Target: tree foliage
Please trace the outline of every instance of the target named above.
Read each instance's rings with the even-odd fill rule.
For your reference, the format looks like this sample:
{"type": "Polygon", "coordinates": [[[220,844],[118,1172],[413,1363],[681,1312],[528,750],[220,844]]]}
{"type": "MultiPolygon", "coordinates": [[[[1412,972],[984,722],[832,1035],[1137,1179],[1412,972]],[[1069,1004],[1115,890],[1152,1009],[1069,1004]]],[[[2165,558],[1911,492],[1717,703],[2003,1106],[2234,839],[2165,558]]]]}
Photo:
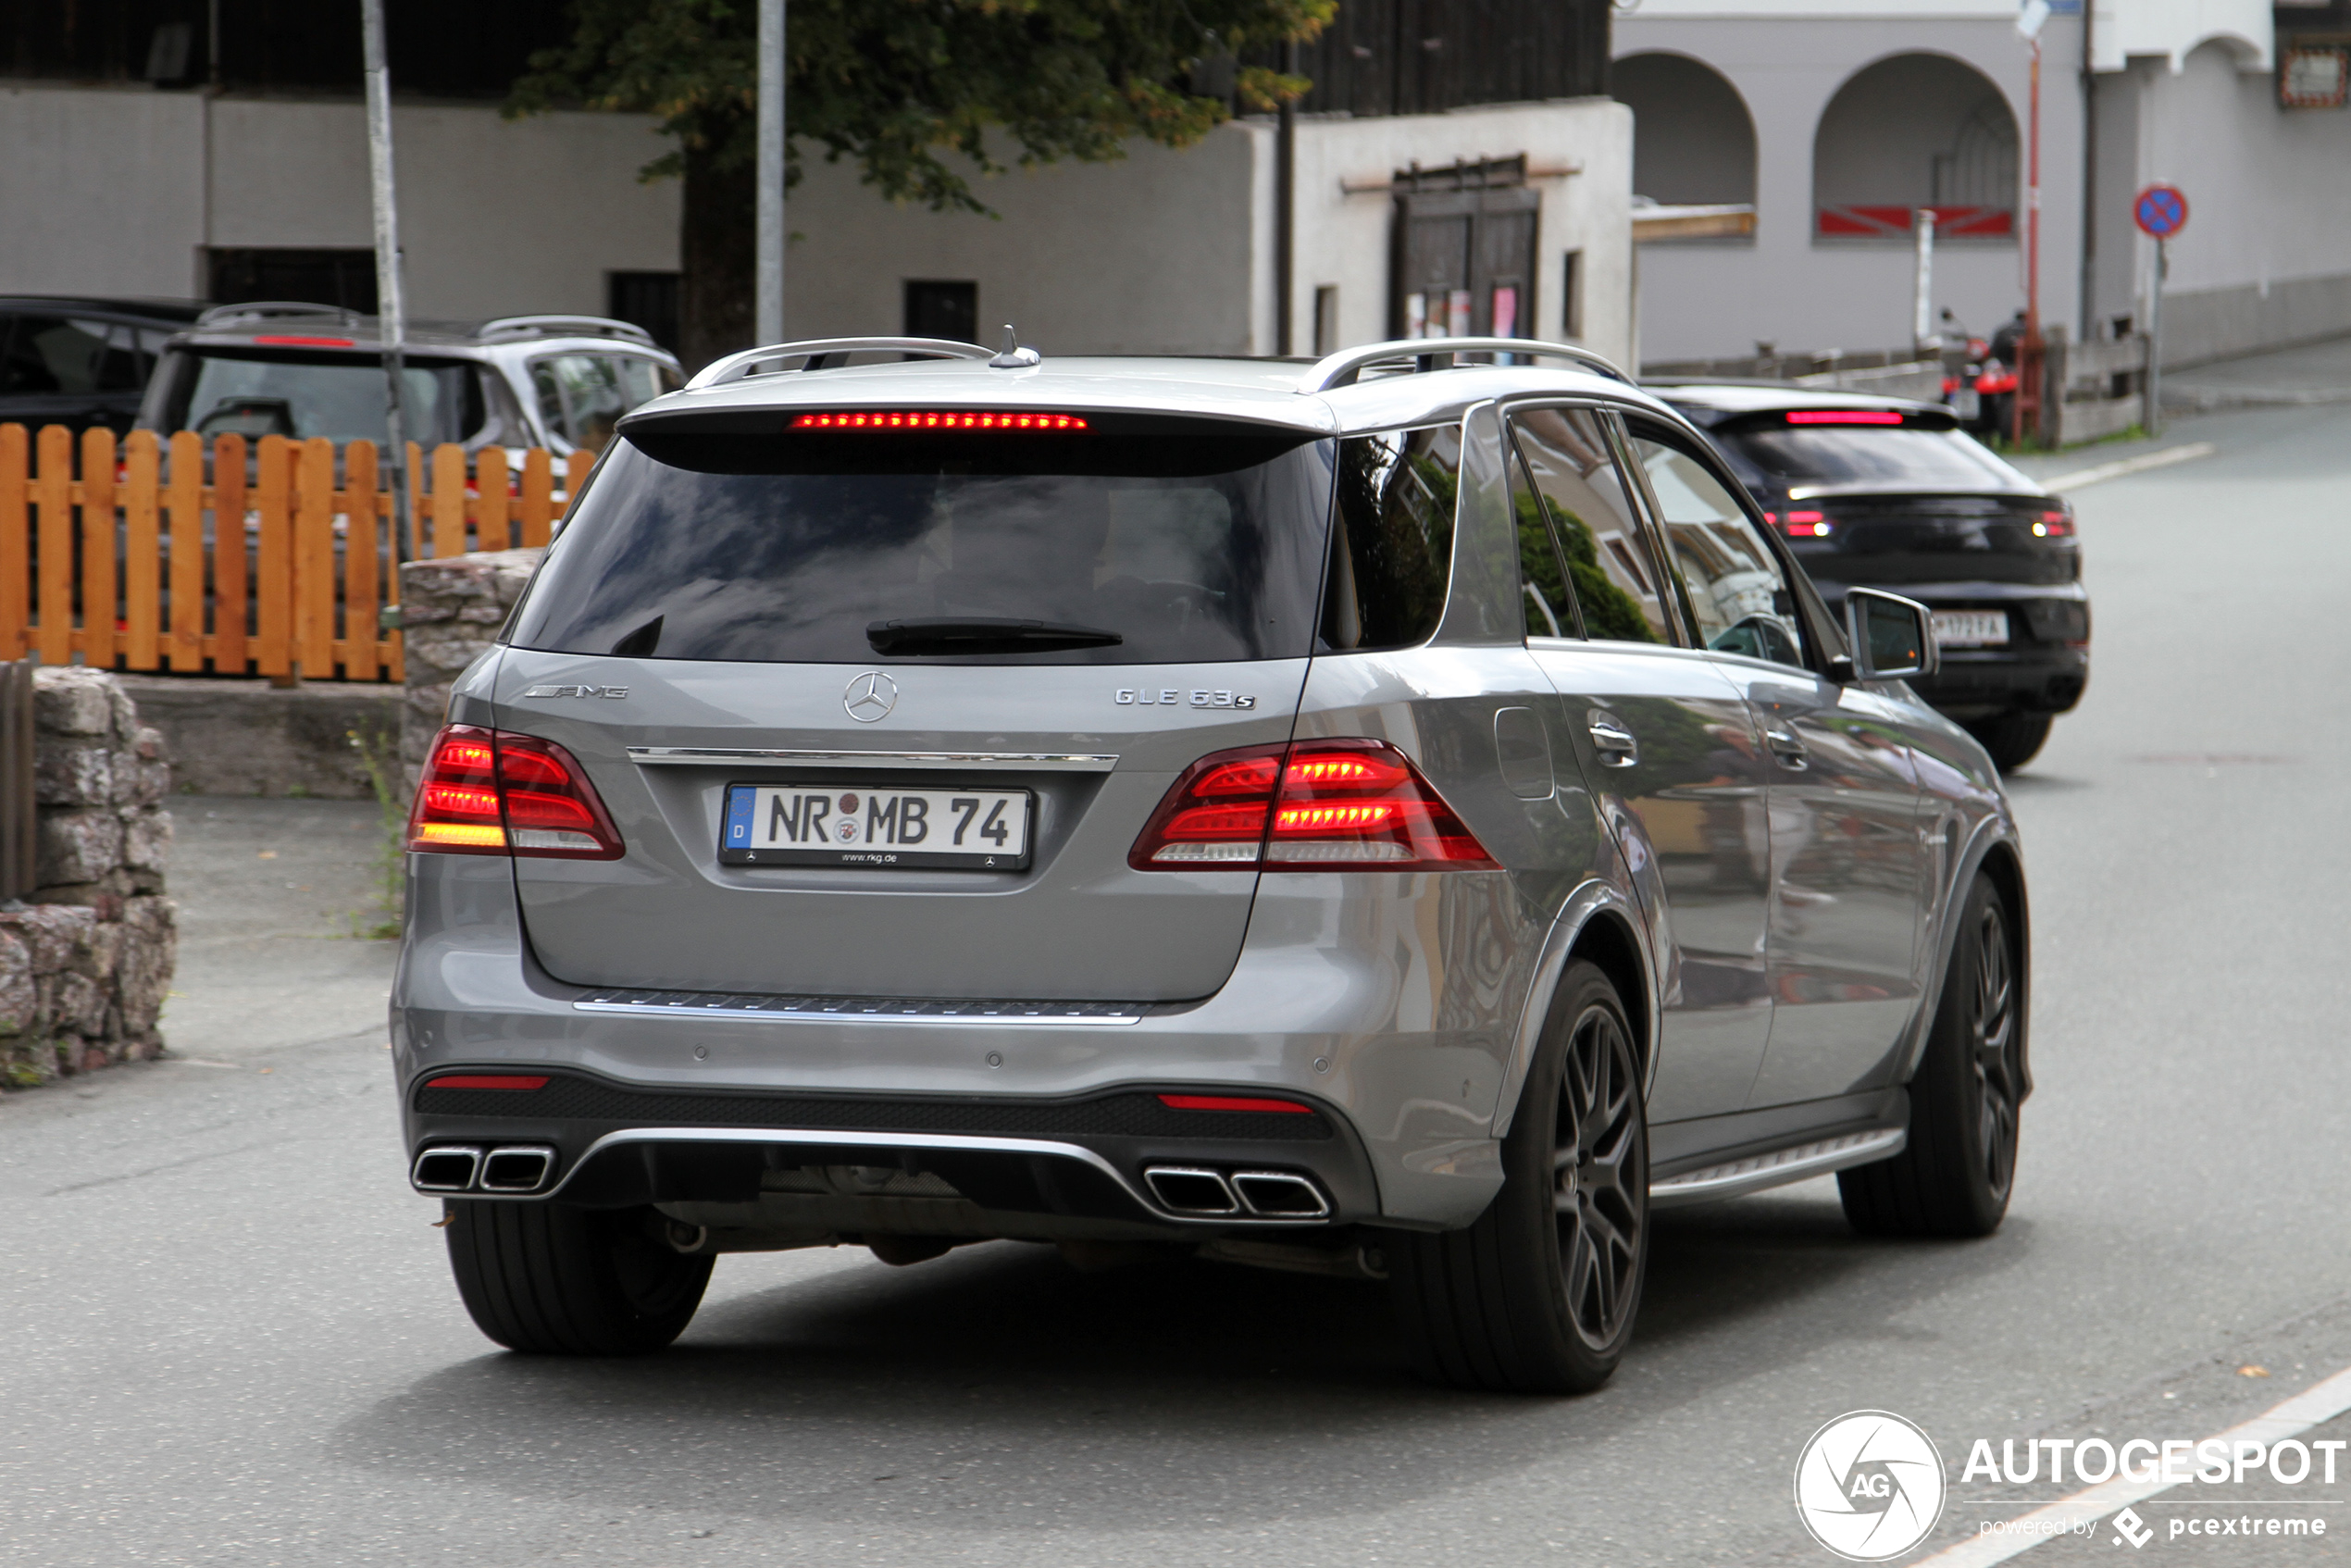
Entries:
{"type": "MultiPolygon", "coordinates": [[[[788,183],[798,181],[802,146],[821,148],[827,160],[852,159],[883,196],[943,209],[988,210],[966,174],[1001,172],[1006,153],[1020,164],[1116,159],[1133,137],[1180,147],[1197,141],[1231,112],[1232,102],[1264,110],[1304,93],[1304,80],[1235,63],[1244,54],[1313,35],[1335,15],[1337,0],[790,0],[787,31],[788,183]],[[1233,98],[1194,89],[1230,83],[1233,98]]],[[[520,115],[570,105],[654,114],[677,145],[646,167],[644,175],[739,175],[754,162],[757,0],[575,0],[576,32],[569,44],[539,53],[513,90],[507,112],[520,115]]]]}

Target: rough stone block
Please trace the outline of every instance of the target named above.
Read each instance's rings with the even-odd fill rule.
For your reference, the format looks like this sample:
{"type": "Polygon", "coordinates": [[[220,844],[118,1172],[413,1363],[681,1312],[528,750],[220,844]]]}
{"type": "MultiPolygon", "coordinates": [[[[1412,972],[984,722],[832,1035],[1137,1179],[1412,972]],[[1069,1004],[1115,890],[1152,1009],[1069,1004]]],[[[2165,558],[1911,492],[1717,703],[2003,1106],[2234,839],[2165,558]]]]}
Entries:
{"type": "Polygon", "coordinates": [[[54,738],[46,743],[35,746],[35,799],[40,805],[88,806],[112,803],[116,798],[116,755],[102,743],[76,743],[54,738]]]}
{"type": "Polygon", "coordinates": [[[57,973],[71,967],[80,954],[87,949],[100,922],[97,913],[90,907],[45,902],[15,911],[0,912],[0,931],[13,934],[26,946],[35,974],[57,973]]]}
{"type": "Polygon", "coordinates": [[[27,943],[15,932],[0,931],[0,1035],[17,1036],[38,1031],[40,1023],[39,998],[31,954],[27,943]]]}
{"type": "Polygon", "coordinates": [[[152,805],[124,814],[123,864],[131,869],[161,872],[168,867],[174,837],[174,827],[170,813],[152,805]]]}
{"type": "Polygon", "coordinates": [[[122,864],[123,835],[121,820],[111,811],[56,810],[42,814],[37,835],[37,879],[43,886],[99,882],[122,864]]]}
{"type": "Polygon", "coordinates": [[[35,716],[38,728],[56,735],[110,737],[115,725],[112,703],[113,680],[106,672],[83,666],[42,666],[35,671],[35,716]]]}
{"type": "Polygon", "coordinates": [[[121,1028],[127,1036],[143,1039],[154,1032],[176,963],[176,907],[168,898],[142,897],[126,901],[122,927],[122,950],[116,969],[116,994],[121,1012],[121,1028]]]}
{"type": "Polygon", "coordinates": [[[44,979],[41,984],[51,989],[49,1013],[56,1027],[93,1039],[106,1039],[110,999],[98,984],[84,975],[70,973],[44,979]]]}

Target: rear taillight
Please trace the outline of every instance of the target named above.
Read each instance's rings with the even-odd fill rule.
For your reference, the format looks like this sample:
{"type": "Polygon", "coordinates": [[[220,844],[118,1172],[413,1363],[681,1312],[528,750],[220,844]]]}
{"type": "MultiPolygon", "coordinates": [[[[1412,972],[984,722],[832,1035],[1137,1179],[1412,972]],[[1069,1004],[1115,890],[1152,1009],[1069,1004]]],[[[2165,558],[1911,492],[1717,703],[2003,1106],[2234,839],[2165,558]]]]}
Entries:
{"type": "Polygon", "coordinates": [[[1190,765],[1171,788],[1130,852],[1129,865],[1144,871],[1248,865],[1290,868],[1418,870],[1496,868],[1496,863],[1403,753],[1381,741],[1336,739],[1213,753],[1190,765]]]}
{"type": "Polygon", "coordinates": [[[472,726],[447,726],[436,739],[412,809],[406,847],[420,852],[612,859],[626,852],[619,835],[582,768],[563,747],[539,738],[472,726]]]}
{"type": "Polygon", "coordinates": [[[2071,536],[2074,530],[2072,516],[2067,511],[2053,509],[2041,512],[2032,526],[2032,531],[2035,537],[2059,538],[2071,536]]]}
{"type": "Polygon", "coordinates": [[[1784,533],[1794,538],[1810,538],[1826,537],[1832,533],[1834,525],[1820,510],[1789,510],[1780,521],[1784,533]]]}

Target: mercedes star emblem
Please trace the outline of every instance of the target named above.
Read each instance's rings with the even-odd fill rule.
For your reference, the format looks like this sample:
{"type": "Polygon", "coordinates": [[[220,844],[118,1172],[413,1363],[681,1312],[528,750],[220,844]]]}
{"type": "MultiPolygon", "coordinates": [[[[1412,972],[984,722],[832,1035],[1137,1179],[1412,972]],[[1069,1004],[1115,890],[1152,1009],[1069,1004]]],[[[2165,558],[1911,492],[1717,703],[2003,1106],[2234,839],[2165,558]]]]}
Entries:
{"type": "Polygon", "coordinates": [[[844,707],[852,718],[862,723],[878,722],[893,710],[898,695],[898,687],[893,678],[879,671],[868,671],[855,678],[849,683],[843,697],[844,707]]]}

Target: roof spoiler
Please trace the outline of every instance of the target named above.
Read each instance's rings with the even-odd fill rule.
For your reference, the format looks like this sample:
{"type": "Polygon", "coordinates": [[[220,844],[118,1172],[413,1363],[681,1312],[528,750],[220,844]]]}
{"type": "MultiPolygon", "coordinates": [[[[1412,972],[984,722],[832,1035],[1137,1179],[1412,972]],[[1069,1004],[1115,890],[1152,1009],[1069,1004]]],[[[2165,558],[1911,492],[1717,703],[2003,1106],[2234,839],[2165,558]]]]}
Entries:
{"type": "Polygon", "coordinates": [[[286,317],[333,317],[350,327],[364,319],[361,314],[340,306],[308,302],[282,301],[257,301],[219,305],[204,311],[193,324],[192,330],[200,330],[238,322],[257,321],[286,317]]]}
{"type": "Polygon", "coordinates": [[[1462,354],[1505,354],[1528,357],[1567,359],[1611,379],[1633,385],[1633,379],[1611,361],[1591,350],[1575,345],[1517,338],[1468,337],[1398,340],[1343,350],[1317,361],[1300,380],[1295,391],[1306,395],[1354,384],[1364,370],[1382,365],[1404,361],[1416,372],[1453,367],[1462,354]]]}

